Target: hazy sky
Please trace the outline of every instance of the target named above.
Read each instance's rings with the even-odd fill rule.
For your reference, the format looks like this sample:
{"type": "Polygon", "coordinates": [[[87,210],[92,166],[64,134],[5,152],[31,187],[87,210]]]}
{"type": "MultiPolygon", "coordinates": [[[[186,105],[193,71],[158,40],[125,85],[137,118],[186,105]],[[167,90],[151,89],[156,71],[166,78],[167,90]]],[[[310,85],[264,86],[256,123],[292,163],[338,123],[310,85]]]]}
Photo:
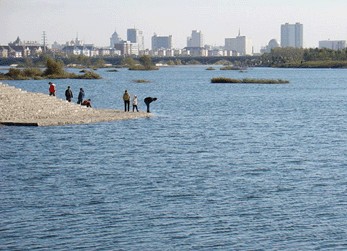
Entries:
{"type": "Polygon", "coordinates": [[[54,42],[63,43],[76,38],[76,35],[86,43],[93,43],[98,46],[108,46],[111,35],[116,30],[122,39],[126,39],[126,30],[134,27],[143,31],[145,39],[145,48],[151,48],[151,38],[155,32],[159,36],[173,35],[173,47],[182,48],[186,46],[186,41],[192,30],[201,30],[204,35],[206,45],[224,45],[224,39],[237,36],[239,29],[241,33],[252,40],[256,51],[268,43],[270,39],[275,38],[280,42],[280,24],[300,22],[304,26],[304,47],[318,47],[318,40],[347,40],[347,0],[206,0],[68,0],[0,0],[0,44],[5,45],[19,37],[26,41],[42,41],[42,31],[45,31],[49,45],[54,42]]]}

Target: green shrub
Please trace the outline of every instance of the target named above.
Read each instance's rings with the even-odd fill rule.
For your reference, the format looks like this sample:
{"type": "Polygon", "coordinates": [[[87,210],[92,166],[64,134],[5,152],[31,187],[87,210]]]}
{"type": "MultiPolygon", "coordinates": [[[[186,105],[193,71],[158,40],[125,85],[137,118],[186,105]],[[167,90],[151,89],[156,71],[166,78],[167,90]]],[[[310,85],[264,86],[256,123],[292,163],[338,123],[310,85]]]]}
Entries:
{"type": "Polygon", "coordinates": [[[42,72],[39,68],[27,68],[23,70],[23,75],[30,78],[39,77],[41,77],[43,73],[42,72]]]}
{"type": "Polygon", "coordinates": [[[46,67],[47,67],[43,74],[43,75],[48,76],[52,76],[50,75],[57,76],[61,75],[64,76],[65,74],[64,66],[63,62],[54,60],[55,59],[49,58],[48,58],[46,63],[46,67]]]}
{"type": "Polygon", "coordinates": [[[10,68],[7,74],[6,75],[14,79],[15,79],[22,76],[22,73],[20,69],[10,68]]]}
{"type": "Polygon", "coordinates": [[[0,73],[0,80],[11,80],[11,78],[7,75],[6,74],[0,73]]]}

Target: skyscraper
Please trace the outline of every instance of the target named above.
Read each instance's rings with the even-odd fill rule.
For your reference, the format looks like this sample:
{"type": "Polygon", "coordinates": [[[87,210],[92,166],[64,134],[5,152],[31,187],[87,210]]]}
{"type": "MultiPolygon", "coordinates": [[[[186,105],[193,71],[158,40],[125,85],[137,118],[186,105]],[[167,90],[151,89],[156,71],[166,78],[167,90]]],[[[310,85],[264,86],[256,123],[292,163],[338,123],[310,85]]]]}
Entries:
{"type": "Polygon", "coordinates": [[[131,29],[127,29],[127,40],[131,42],[132,43],[138,44],[138,49],[141,50],[139,51],[144,50],[144,39],[143,32],[137,29],[133,28],[131,29]]]}
{"type": "Polygon", "coordinates": [[[161,49],[172,49],[172,35],[168,36],[157,36],[155,33],[153,37],[152,35],[152,50],[155,51],[161,49]]]}
{"type": "Polygon", "coordinates": [[[291,24],[286,23],[281,25],[281,47],[286,47],[303,48],[303,25],[299,23],[291,24]]]}
{"type": "Polygon", "coordinates": [[[112,35],[110,39],[110,47],[113,48],[115,47],[115,44],[117,44],[121,42],[122,40],[119,36],[117,32],[115,31],[112,35]]]}
{"type": "Polygon", "coordinates": [[[203,34],[198,30],[193,30],[192,33],[191,37],[188,37],[187,40],[187,47],[204,47],[204,43],[203,34]]]}
{"type": "Polygon", "coordinates": [[[253,54],[253,48],[252,41],[245,36],[241,36],[239,30],[239,33],[237,37],[235,38],[225,38],[225,49],[229,51],[233,51],[237,52],[240,56],[251,55],[253,54]]]}

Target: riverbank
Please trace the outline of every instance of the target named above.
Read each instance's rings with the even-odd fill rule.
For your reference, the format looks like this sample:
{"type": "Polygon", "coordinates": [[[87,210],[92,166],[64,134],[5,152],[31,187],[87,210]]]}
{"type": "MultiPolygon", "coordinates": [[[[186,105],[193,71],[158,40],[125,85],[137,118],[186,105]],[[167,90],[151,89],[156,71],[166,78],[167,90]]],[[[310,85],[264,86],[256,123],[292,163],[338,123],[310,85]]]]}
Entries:
{"type": "Polygon", "coordinates": [[[89,108],[65,101],[58,98],[41,93],[34,93],[25,91],[2,83],[0,83],[0,125],[39,126],[53,126],[71,124],[84,124],[102,122],[141,118],[147,118],[153,115],[144,112],[126,112],[118,110],[89,108]]]}

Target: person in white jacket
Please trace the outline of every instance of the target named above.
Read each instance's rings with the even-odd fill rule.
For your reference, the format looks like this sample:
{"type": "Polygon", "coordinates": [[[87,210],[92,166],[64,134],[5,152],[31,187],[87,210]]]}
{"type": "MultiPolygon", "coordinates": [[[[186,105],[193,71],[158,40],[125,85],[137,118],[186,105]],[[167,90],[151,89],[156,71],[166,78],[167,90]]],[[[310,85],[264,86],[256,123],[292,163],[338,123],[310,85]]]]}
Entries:
{"type": "Polygon", "coordinates": [[[132,101],[133,109],[133,113],[135,109],[136,107],[136,111],[139,112],[138,107],[138,99],[136,95],[134,95],[133,102],[132,101]]]}

